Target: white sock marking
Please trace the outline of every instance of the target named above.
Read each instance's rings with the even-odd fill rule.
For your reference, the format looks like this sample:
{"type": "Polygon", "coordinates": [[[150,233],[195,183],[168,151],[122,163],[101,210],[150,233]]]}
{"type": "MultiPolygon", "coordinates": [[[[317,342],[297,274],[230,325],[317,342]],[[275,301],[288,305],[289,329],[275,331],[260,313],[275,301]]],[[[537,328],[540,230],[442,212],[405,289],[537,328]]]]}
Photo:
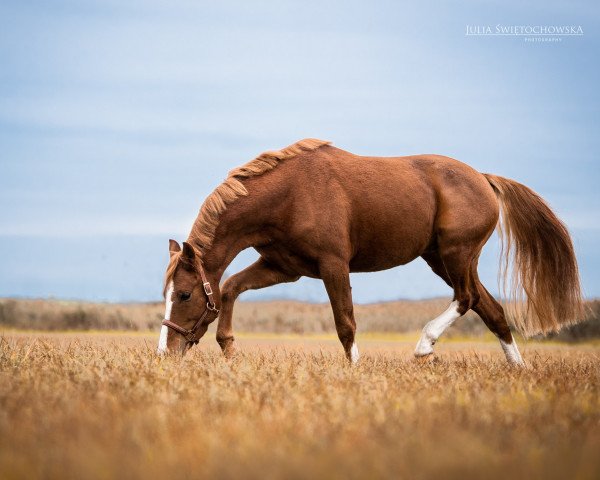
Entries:
{"type": "Polygon", "coordinates": [[[505,354],[508,362],[514,365],[521,365],[521,366],[525,365],[523,360],[521,356],[516,343],[513,337],[512,343],[507,343],[500,339],[500,343],[505,354]]]}
{"type": "Polygon", "coordinates": [[[358,361],[360,356],[359,353],[356,343],[353,343],[350,353],[351,359],[352,364],[356,364],[358,361]]]}
{"type": "Polygon", "coordinates": [[[441,335],[454,321],[460,317],[458,310],[459,301],[453,301],[447,309],[440,315],[426,324],[423,330],[422,335],[417,344],[414,354],[416,356],[425,356],[433,353],[433,345],[435,342],[441,335]]]}
{"type": "MultiPolygon", "coordinates": [[[[170,320],[171,312],[173,303],[172,299],[172,295],[174,290],[174,286],[172,280],[168,287],[165,298],[165,314],[164,318],[167,320],[170,320]]],[[[161,355],[167,352],[167,344],[168,326],[162,325],[159,338],[157,350],[157,354],[161,355]]]]}

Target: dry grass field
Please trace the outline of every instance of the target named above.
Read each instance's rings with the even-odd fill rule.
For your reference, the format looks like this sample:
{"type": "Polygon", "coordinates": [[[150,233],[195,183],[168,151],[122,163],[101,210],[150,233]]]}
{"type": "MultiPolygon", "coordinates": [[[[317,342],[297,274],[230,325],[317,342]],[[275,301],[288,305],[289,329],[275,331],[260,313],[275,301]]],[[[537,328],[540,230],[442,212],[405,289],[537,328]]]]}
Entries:
{"type": "Polygon", "coordinates": [[[435,362],[418,363],[411,356],[416,336],[367,334],[358,337],[362,355],[359,366],[347,365],[336,339],[329,335],[309,336],[239,335],[240,354],[228,362],[220,356],[213,338],[205,339],[183,359],[154,356],[156,334],[113,332],[32,333],[6,331],[0,340],[0,478],[254,478],[258,479],[281,478],[503,478],[592,479],[600,477],[600,346],[596,344],[521,343],[528,369],[508,369],[497,342],[446,340],[437,345],[438,356],[435,362]]]}

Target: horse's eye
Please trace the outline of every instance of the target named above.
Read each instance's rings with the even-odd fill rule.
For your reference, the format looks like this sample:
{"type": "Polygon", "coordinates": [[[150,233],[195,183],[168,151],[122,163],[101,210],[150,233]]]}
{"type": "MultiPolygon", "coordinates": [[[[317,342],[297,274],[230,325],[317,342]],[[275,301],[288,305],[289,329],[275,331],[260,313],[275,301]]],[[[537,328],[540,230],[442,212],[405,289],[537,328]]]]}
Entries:
{"type": "Polygon", "coordinates": [[[191,296],[191,293],[189,292],[181,292],[179,295],[180,300],[185,302],[186,301],[190,300],[191,296]]]}

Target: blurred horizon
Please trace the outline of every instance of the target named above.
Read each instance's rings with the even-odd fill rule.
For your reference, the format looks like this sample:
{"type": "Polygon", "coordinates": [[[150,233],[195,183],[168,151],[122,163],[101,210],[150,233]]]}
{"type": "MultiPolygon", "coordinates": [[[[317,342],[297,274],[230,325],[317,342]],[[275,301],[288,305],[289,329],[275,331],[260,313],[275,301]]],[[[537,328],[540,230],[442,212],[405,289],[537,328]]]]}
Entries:
{"type": "MultiPolygon", "coordinates": [[[[0,35],[0,211],[0,297],[57,298],[118,302],[160,301],[168,238],[184,241],[203,200],[232,169],[266,150],[283,147],[305,137],[323,138],[355,154],[389,156],[435,153],[451,156],[480,170],[512,178],[534,189],[547,201],[572,232],[586,298],[600,297],[600,209],[598,155],[600,148],[600,69],[598,64],[600,9],[592,2],[541,2],[525,5],[515,2],[412,2],[403,6],[387,0],[366,5],[358,1],[292,2],[163,2],[29,1],[0,5],[4,25],[0,35]],[[585,34],[549,42],[529,42],[520,36],[466,36],[466,26],[505,25],[579,25],[585,34]]],[[[351,275],[355,303],[448,296],[453,292],[421,260],[385,272],[351,275]]],[[[289,299],[324,303],[328,300],[320,280],[306,280],[243,294],[242,299],[289,299]]],[[[485,247],[479,275],[488,289],[497,294],[498,249],[495,234],[485,247]]],[[[231,275],[253,261],[257,254],[246,250],[227,269],[231,275]]]]}

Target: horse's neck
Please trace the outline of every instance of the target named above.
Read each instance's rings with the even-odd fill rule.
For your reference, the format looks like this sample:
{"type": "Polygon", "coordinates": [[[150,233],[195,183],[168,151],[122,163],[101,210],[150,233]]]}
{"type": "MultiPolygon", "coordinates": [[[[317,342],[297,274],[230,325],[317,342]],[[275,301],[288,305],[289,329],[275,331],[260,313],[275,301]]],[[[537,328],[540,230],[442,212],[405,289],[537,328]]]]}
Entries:
{"type": "Polygon", "coordinates": [[[196,246],[202,253],[202,260],[206,273],[215,283],[219,283],[225,270],[237,255],[244,249],[250,246],[243,238],[238,238],[234,239],[227,237],[214,238],[212,245],[208,248],[202,248],[191,236],[188,241],[196,246]]]}
{"type": "MultiPolygon", "coordinates": [[[[194,237],[194,232],[200,230],[194,226],[187,241],[198,247],[201,252],[205,270],[213,276],[212,281],[219,282],[225,270],[237,255],[243,250],[254,245],[260,244],[264,239],[264,235],[260,233],[261,229],[257,227],[255,215],[249,215],[244,207],[243,199],[238,199],[235,203],[229,206],[227,210],[219,214],[219,224],[215,232],[211,245],[207,247],[202,246],[200,240],[194,237]]],[[[199,215],[196,222],[202,221],[199,215]]]]}

